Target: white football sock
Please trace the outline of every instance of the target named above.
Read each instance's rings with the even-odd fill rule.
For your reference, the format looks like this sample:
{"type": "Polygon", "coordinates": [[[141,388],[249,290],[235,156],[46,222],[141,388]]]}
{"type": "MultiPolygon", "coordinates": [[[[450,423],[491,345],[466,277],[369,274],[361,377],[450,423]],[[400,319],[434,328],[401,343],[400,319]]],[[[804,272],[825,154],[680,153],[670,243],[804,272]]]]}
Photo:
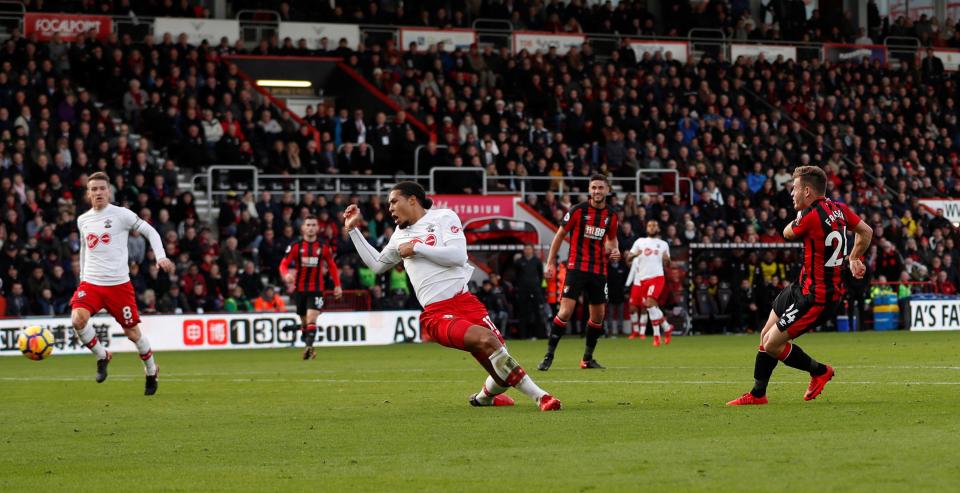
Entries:
{"type": "Polygon", "coordinates": [[[81,342],[89,349],[93,352],[98,360],[107,359],[107,351],[97,337],[96,332],[91,325],[87,324],[82,330],[76,331],[81,342]]]}
{"type": "Polygon", "coordinates": [[[639,332],[644,333],[645,333],[648,320],[648,315],[646,311],[639,317],[639,332]]]}
{"type": "Polygon", "coordinates": [[[494,380],[492,376],[488,376],[480,392],[476,396],[476,400],[483,405],[491,405],[495,396],[503,393],[509,388],[501,386],[494,380]]]}
{"type": "Polygon", "coordinates": [[[489,360],[498,376],[503,381],[509,383],[519,375],[524,376],[516,383],[513,386],[533,399],[536,403],[546,392],[534,383],[532,379],[527,375],[516,361],[509,354],[504,346],[489,356],[489,360]]]}
{"type": "Polygon", "coordinates": [[[630,316],[631,324],[632,331],[637,332],[639,331],[639,320],[638,315],[636,312],[632,312],[630,316]]]}
{"type": "Polygon", "coordinates": [[[526,395],[532,398],[538,404],[541,398],[548,393],[533,382],[529,375],[525,375],[514,387],[526,395]]]}
{"type": "Polygon", "coordinates": [[[137,347],[140,357],[143,362],[145,369],[146,375],[156,375],[157,371],[157,367],[153,353],[148,340],[145,336],[141,335],[140,339],[135,343],[137,347]]]}
{"type": "Polygon", "coordinates": [[[653,326],[653,331],[655,336],[660,336],[661,332],[661,324],[663,320],[663,314],[659,307],[652,307],[648,308],[649,315],[653,326]]]}

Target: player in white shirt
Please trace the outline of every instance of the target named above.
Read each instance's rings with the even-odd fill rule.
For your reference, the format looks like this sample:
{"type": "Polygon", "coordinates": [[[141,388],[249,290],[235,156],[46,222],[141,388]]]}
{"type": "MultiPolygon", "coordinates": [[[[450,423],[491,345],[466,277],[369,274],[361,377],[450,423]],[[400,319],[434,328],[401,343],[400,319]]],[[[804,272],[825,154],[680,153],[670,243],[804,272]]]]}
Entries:
{"type": "Polygon", "coordinates": [[[485,306],[466,288],[474,268],[467,263],[467,244],[460,220],[453,211],[446,209],[431,209],[432,203],[420,185],[413,182],[400,182],[389,193],[389,210],[398,227],[381,253],[370,245],[357,228],[364,222],[358,207],[352,204],[344,211],[345,227],[363,262],[377,274],[385,272],[402,262],[414,288],[415,293],[424,310],[420,317],[421,336],[424,341],[434,341],[446,346],[470,352],[489,374],[480,392],[470,397],[470,404],[476,406],[510,406],[515,402],[503,393],[513,386],[533,399],[543,411],[559,410],[562,403],[534,383],[515,359],[508,353],[502,336],[491,320],[485,306]]]}
{"type": "MultiPolygon", "coordinates": [[[[670,265],[669,245],[657,236],[659,232],[659,223],[655,220],[648,220],[646,226],[648,237],[637,239],[627,255],[627,261],[633,261],[626,285],[633,283],[630,296],[631,318],[633,329],[629,339],[644,338],[648,314],[652,325],[654,334],[653,346],[661,346],[661,325],[665,322],[663,313],[659,306],[665,283],[665,271],[670,265]]],[[[672,330],[666,329],[664,343],[669,344],[672,330]]]]}
{"type": "Polygon", "coordinates": [[[166,257],[162,241],[156,230],[128,209],[111,205],[109,177],[104,173],[98,171],[89,177],[86,184],[87,192],[92,208],[77,219],[81,241],[80,256],[80,282],[71,300],[72,325],[82,343],[97,356],[96,382],[101,383],[107,378],[107,367],[113,356],[97,338],[95,330],[88,323],[91,316],[104,309],[121,325],[126,335],[136,346],[145,367],[146,378],[145,395],[156,394],[158,369],[148,340],[141,332],[139,326],[140,320],[134,291],[129,276],[128,238],[130,231],[137,230],[147,238],[155,254],[158,266],[169,273],[174,271],[175,265],[166,257]]]}

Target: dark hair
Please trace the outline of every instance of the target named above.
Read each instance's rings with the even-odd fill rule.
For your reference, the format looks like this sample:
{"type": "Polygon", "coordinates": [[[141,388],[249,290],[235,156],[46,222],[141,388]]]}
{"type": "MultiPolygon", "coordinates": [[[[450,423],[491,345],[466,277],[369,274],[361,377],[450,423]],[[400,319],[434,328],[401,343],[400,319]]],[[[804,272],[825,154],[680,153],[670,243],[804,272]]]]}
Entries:
{"type": "Polygon", "coordinates": [[[816,166],[800,166],[795,169],[793,175],[794,178],[798,178],[816,191],[821,195],[825,194],[826,188],[827,176],[823,169],[816,166]]]}
{"type": "Polygon", "coordinates": [[[318,220],[317,216],[313,214],[308,214],[304,219],[303,221],[305,222],[311,220],[318,220]]]}
{"type": "Polygon", "coordinates": [[[605,175],[597,173],[598,174],[594,174],[590,177],[590,181],[602,181],[608,184],[609,186],[609,181],[607,177],[605,175]]]}
{"type": "Polygon", "coordinates": [[[425,209],[429,209],[432,207],[433,203],[432,199],[426,197],[425,191],[422,186],[415,182],[409,181],[403,181],[396,184],[391,190],[393,191],[397,191],[402,195],[406,197],[414,197],[421,206],[425,209]]]}

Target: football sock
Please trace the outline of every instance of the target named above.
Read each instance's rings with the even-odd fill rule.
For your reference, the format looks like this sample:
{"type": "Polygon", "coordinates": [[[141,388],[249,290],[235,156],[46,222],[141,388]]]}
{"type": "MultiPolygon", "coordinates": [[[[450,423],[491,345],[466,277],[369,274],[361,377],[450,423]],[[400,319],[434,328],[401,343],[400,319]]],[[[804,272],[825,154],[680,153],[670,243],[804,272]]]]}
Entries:
{"type": "Polygon", "coordinates": [[[498,384],[492,376],[488,376],[480,392],[476,396],[476,400],[480,403],[486,405],[492,404],[494,397],[505,392],[508,388],[498,384]]]}
{"type": "Polygon", "coordinates": [[[644,311],[644,312],[639,318],[639,325],[638,329],[641,334],[645,333],[647,324],[648,322],[648,315],[646,311],[644,311]]]}
{"type": "MultiPolygon", "coordinates": [[[[537,402],[546,392],[534,383],[515,359],[508,352],[505,346],[499,349],[489,356],[489,361],[494,370],[501,381],[519,390],[530,397],[537,402]]],[[[491,378],[496,384],[496,379],[491,378]]],[[[504,387],[501,383],[499,387],[504,387]]]]}
{"type": "Polygon", "coordinates": [[[818,376],[826,373],[826,366],[818,362],[805,353],[801,348],[788,342],[778,358],[787,365],[802,371],[808,372],[813,376],[818,376]]]}
{"type": "Polygon", "coordinates": [[[303,330],[303,338],[306,346],[311,348],[314,344],[316,333],[316,324],[307,324],[303,330]]]}
{"type": "Polygon", "coordinates": [[[593,354],[599,338],[604,334],[602,322],[598,323],[591,320],[588,324],[585,349],[583,356],[583,361],[589,361],[593,358],[593,354]]]}
{"type": "Polygon", "coordinates": [[[567,328],[568,322],[555,317],[553,321],[549,338],[547,354],[552,356],[555,352],[560,340],[567,328]]]}
{"type": "Polygon", "coordinates": [[[768,354],[760,345],[756,358],[754,375],[755,381],[754,387],[750,392],[755,397],[764,397],[766,393],[766,389],[771,376],[778,363],[778,359],[768,354]]]}
{"type": "Polygon", "coordinates": [[[157,371],[157,367],[153,353],[148,339],[141,334],[140,339],[135,343],[141,359],[145,367],[145,371],[147,375],[156,375],[157,371]]]}
{"type": "Polygon", "coordinates": [[[653,329],[654,336],[661,336],[661,324],[663,320],[663,314],[659,307],[654,306],[647,309],[653,329]]]}
{"type": "Polygon", "coordinates": [[[107,351],[97,338],[96,333],[92,326],[89,324],[79,331],[75,329],[82,344],[92,351],[98,360],[107,359],[107,351]]]}
{"type": "Polygon", "coordinates": [[[631,326],[633,332],[638,332],[639,330],[639,319],[637,313],[633,312],[630,316],[631,326]]]}

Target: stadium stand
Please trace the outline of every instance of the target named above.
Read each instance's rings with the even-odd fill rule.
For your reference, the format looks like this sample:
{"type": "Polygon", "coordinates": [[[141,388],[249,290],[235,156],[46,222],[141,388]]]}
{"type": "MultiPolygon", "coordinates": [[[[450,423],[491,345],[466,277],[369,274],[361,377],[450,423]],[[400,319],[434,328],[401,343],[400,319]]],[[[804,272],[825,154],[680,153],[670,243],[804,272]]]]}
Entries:
{"type": "MultiPolygon", "coordinates": [[[[960,197],[960,134],[956,114],[957,72],[946,72],[931,53],[922,53],[918,62],[728,59],[709,53],[685,63],[658,55],[637,56],[626,42],[599,55],[588,42],[564,54],[519,52],[485,43],[449,51],[411,51],[390,41],[316,51],[274,35],[252,43],[192,44],[176,33],[43,42],[26,38],[15,28],[0,50],[0,158],[3,200],[0,265],[6,316],[64,314],[78,275],[76,217],[88,208],[83,191],[88,174],[105,170],[113,179],[115,199],[157,227],[178,267],[175,276],[158,271],[142,237],[131,238],[132,276],[145,313],[274,309],[279,261],[307,212],[320,216],[322,234],[336,247],[345,289],[364,292],[357,302],[378,309],[417,306],[402,273],[375,277],[356,257],[340,228],[342,211],[349,203],[361,203],[369,223],[365,232],[379,247],[393,233],[384,204],[355,186],[294,192],[290,180],[255,196],[251,189],[232,188],[219,202],[194,185],[209,165],[246,165],[270,175],[400,175],[447,166],[485,169],[486,182],[466,178],[446,182],[456,193],[525,192],[528,205],[554,222],[581,197],[582,179],[597,171],[620,178],[615,206],[622,215],[621,247],[631,244],[647,219],[655,219],[686,268],[672,278],[673,304],[692,307],[693,320],[740,331],[755,325],[764,314],[730,308],[766,304],[796,273],[790,250],[733,249],[725,262],[696,255],[690,244],[782,244],[781,230],[792,218],[790,173],[797,164],[816,164],[828,171],[830,197],[853,205],[876,229],[866,262],[874,279],[922,283],[918,288],[954,294],[959,286],[957,232],[947,220],[927,214],[916,201],[925,197],[960,197]],[[248,54],[272,56],[334,56],[388,97],[397,111],[368,113],[348,101],[309,109],[301,120],[278,106],[223,57],[248,54]],[[641,182],[642,191],[632,185],[638,170],[676,170],[641,182]]],[[[552,1],[538,9],[539,2],[469,2],[477,9],[453,10],[447,2],[425,2],[421,10],[380,10],[377,2],[338,2],[336,9],[313,8],[314,2],[231,1],[233,10],[276,8],[280,19],[450,28],[470,27],[476,19],[508,19],[515,29],[683,38],[690,29],[718,29],[733,40],[874,43],[893,35],[915,37],[922,46],[960,46],[959,26],[871,17],[868,33],[856,32],[848,17],[823,19],[816,15],[799,25],[791,12],[766,12],[756,17],[740,2],[712,2],[706,12],[686,1],[665,2],[665,14],[658,20],[638,2],[621,1],[617,6],[552,1]]],[[[510,267],[478,290],[508,324],[515,320],[516,273],[510,267]]],[[[183,2],[147,2],[137,16],[211,17],[211,11],[183,2]]],[[[27,11],[82,11],[87,2],[24,2],[27,11]]],[[[131,17],[131,1],[103,3],[106,14],[131,17]]]]}

